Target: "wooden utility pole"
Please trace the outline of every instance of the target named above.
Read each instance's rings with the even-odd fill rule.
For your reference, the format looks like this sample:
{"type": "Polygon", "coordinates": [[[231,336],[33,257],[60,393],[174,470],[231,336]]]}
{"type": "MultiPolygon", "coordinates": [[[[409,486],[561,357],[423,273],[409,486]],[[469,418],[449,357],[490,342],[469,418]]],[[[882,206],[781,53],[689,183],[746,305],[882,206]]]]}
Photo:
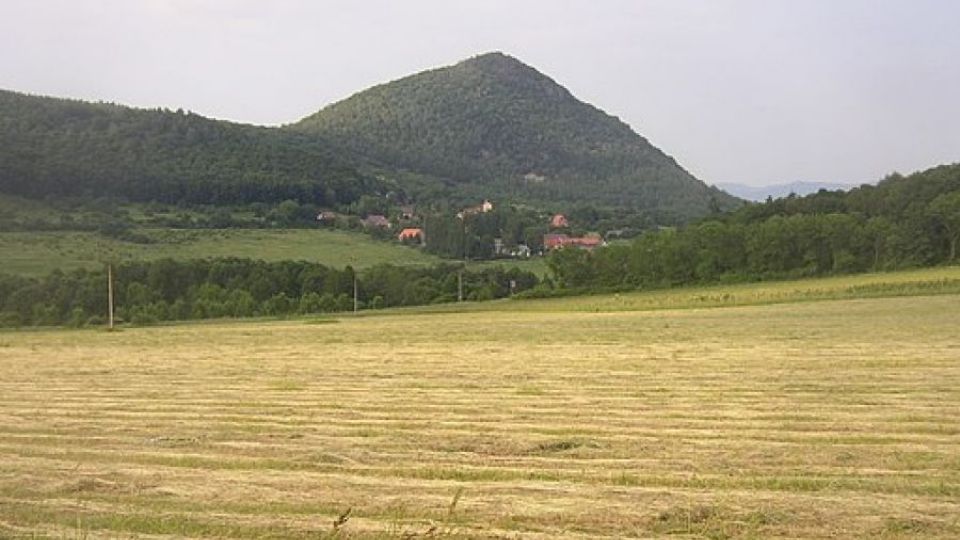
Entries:
{"type": "Polygon", "coordinates": [[[108,263],[108,312],[108,327],[110,330],[114,330],[114,298],[113,287],[112,264],[108,263]]]}
{"type": "Polygon", "coordinates": [[[356,271],[354,271],[353,280],[353,311],[355,315],[358,311],[358,282],[356,274],[356,271]]]}
{"type": "Polygon", "coordinates": [[[458,272],[458,302],[463,302],[463,269],[461,268],[458,272]]]}

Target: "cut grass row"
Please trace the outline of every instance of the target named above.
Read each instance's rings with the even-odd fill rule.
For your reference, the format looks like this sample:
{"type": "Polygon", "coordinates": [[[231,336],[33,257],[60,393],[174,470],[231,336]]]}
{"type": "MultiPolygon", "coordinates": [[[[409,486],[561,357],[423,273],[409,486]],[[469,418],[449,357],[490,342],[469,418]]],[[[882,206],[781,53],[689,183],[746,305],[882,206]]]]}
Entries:
{"type": "Polygon", "coordinates": [[[589,312],[600,313],[751,306],[831,300],[860,299],[908,296],[960,295],[960,265],[890,272],[860,274],[806,279],[733,284],[692,286],[625,292],[614,294],[587,294],[558,298],[512,300],[508,299],[479,303],[447,304],[396,309],[383,312],[366,312],[371,315],[426,313],[449,313],[465,311],[510,311],[567,313],[572,312],[589,312]]]}
{"type": "MultiPolygon", "coordinates": [[[[438,531],[466,537],[610,537],[679,535],[714,538],[838,537],[955,538],[960,534],[960,414],[960,295],[783,303],[713,309],[653,309],[641,300],[626,312],[614,297],[501,303],[454,313],[395,313],[391,316],[344,317],[323,326],[290,321],[168,326],[109,333],[93,331],[41,331],[0,333],[0,454],[0,526],[10,531],[72,536],[77,530],[93,536],[160,535],[254,538],[331,536],[333,520],[351,510],[339,533],[352,537],[397,537],[438,531]]],[[[863,285],[840,280],[823,288],[863,285]]],[[[793,284],[805,291],[813,282],[793,284]]]]}

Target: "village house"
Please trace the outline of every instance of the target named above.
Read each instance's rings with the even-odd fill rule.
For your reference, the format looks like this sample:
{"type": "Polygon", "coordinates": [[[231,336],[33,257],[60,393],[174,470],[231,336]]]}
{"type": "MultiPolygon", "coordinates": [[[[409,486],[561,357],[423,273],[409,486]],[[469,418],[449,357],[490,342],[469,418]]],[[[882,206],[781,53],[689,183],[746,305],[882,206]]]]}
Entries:
{"type": "Polygon", "coordinates": [[[524,244],[518,244],[511,249],[507,245],[502,238],[494,238],[493,242],[493,252],[494,256],[499,257],[528,258],[530,257],[532,253],[529,247],[524,244]]]}
{"type": "Polygon", "coordinates": [[[330,224],[335,222],[337,218],[337,213],[330,211],[322,211],[316,215],[316,221],[317,221],[323,224],[330,224]]]}
{"type": "Polygon", "coordinates": [[[555,214],[552,218],[550,223],[550,227],[557,229],[562,228],[566,228],[570,225],[564,214],[555,214]]]}
{"type": "Polygon", "coordinates": [[[382,215],[373,214],[368,216],[362,220],[364,227],[369,228],[375,228],[388,229],[392,226],[390,222],[386,217],[382,215]]]}
{"type": "Polygon", "coordinates": [[[422,228],[404,228],[398,235],[398,240],[402,242],[417,241],[422,244],[424,243],[424,234],[422,228]]]}
{"type": "Polygon", "coordinates": [[[485,199],[481,204],[473,207],[466,208],[457,214],[457,218],[462,219],[467,216],[491,212],[494,208],[493,203],[485,199]]]}
{"type": "Polygon", "coordinates": [[[493,246],[493,252],[495,256],[502,256],[507,254],[507,249],[506,251],[505,245],[502,238],[495,238],[493,246]]]}
{"type": "Polygon", "coordinates": [[[532,254],[531,249],[527,245],[523,244],[518,244],[516,248],[511,252],[511,257],[529,258],[532,254]]]}
{"type": "Polygon", "coordinates": [[[543,244],[545,249],[549,251],[566,247],[573,247],[590,250],[606,244],[600,234],[592,233],[580,237],[572,237],[563,233],[549,233],[544,236],[543,244]]]}

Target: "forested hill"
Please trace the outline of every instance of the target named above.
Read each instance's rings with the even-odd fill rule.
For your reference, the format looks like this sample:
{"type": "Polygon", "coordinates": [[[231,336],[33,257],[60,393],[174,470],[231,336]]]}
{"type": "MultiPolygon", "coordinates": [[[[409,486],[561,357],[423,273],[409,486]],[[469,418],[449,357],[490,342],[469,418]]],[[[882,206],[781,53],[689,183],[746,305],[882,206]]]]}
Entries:
{"type": "Polygon", "coordinates": [[[491,53],[366,90],[287,127],[269,128],[215,120],[182,111],[136,109],[123,106],[35,96],[0,90],[0,192],[31,197],[112,195],[140,201],[228,204],[293,200],[331,208],[366,196],[398,191],[419,203],[459,206],[486,198],[560,210],[579,205],[615,207],[643,213],[654,223],[669,224],[689,221],[718,211],[737,208],[739,200],[700,181],[618,119],[580,101],[547,76],[507,55],[491,53]]]}
{"type": "Polygon", "coordinates": [[[348,152],[368,159],[386,170],[406,170],[437,179],[450,180],[466,192],[539,201],[581,202],[653,210],[687,219],[708,214],[710,210],[735,208],[739,200],[698,180],[620,120],[575,98],[569,91],[536,70],[505,54],[490,53],[447,67],[428,71],[368,89],[285,128],[291,132],[322,134],[348,152]]]}
{"type": "Polygon", "coordinates": [[[891,174],[875,185],[867,184],[848,190],[823,190],[804,196],[789,196],[771,200],[764,203],[745,206],[729,216],[732,221],[747,222],[763,221],[774,216],[848,214],[864,218],[882,218],[901,223],[909,221],[923,220],[930,212],[930,205],[937,199],[960,197],[960,163],[934,167],[905,176],[898,173],[891,174]]]}
{"type": "Polygon", "coordinates": [[[893,174],[875,186],[867,185],[847,191],[824,191],[804,197],[792,196],[746,207],[738,211],[680,228],[644,233],[630,245],[618,244],[592,252],[565,249],[551,257],[551,267],[560,284],[571,287],[598,288],[652,287],[748,280],[801,277],[949,264],[960,260],[960,164],[940,166],[906,176],[893,174]]]}
{"type": "Polygon", "coordinates": [[[111,195],[146,201],[209,203],[240,203],[294,199],[329,205],[351,201],[378,188],[378,181],[361,175],[343,159],[319,135],[217,121],[181,111],[135,109],[111,104],[96,104],[0,91],[0,191],[31,197],[88,195],[93,196],[111,195]]]}

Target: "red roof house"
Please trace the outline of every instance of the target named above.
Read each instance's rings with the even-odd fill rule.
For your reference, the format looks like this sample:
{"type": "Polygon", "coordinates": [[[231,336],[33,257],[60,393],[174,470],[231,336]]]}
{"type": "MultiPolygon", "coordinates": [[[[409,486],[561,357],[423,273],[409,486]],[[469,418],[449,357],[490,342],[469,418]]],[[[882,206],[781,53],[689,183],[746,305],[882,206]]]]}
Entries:
{"type": "Polygon", "coordinates": [[[404,228],[398,235],[398,240],[403,241],[414,240],[418,240],[422,243],[424,238],[423,231],[421,228],[404,228]]]}
{"type": "Polygon", "coordinates": [[[569,226],[567,218],[562,214],[557,214],[552,217],[550,224],[551,228],[565,228],[569,226]]]}
{"type": "Polygon", "coordinates": [[[544,235],[543,243],[546,250],[553,250],[569,246],[586,249],[593,249],[604,244],[603,238],[598,234],[593,233],[580,237],[572,237],[566,234],[560,233],[551,233],[544,235]]]}
{"type": "Polygon", "coordinates": [[[543,244],[546,250],[551,250],[563,247],[569,243],[570,238],[568,235],[559,233],[544,234],[543,244]]]}

